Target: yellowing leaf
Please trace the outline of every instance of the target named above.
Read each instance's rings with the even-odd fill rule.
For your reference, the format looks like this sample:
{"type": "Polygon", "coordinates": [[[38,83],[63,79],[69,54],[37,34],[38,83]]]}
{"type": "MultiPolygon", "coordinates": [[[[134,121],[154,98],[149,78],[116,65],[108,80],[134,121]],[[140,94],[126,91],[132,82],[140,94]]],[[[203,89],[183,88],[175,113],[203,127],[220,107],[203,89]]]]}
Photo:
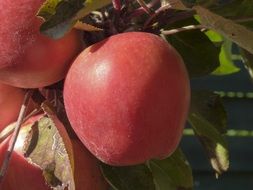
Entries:
{"type": "Polygon", "coordinates": [[[99,28],[89,24],[78,21],[75,25],[74,28],[85,31],[91,31],[89,32],[94,31],[101,31],[104,29],[99,28]]]}
{"type": "Polygon", "coordinates": [[[75,190],[73,166],[73,154],[72,145],[70,140],[67,136],[67,133],[64,129],[64,127],[57,118],[53,115],[43,115],[32,123],[30,132],[27,138],[26,143],[24,147],[25,151],[25,156],[29,159],[32,164],[35,164],[40,167],[43,171],[44,176],[48,184],[56,189],[64,189],[64,187],[68,187],[68,190],[75,190]]]}

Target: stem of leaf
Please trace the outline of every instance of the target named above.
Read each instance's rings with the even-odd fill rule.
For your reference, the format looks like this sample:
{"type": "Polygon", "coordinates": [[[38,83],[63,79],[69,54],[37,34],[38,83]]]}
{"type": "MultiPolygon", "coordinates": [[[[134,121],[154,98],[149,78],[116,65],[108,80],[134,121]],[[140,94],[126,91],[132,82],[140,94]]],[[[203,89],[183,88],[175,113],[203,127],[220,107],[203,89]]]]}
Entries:
{"type": "Polygon", "coordinates": [[[144,10],[147,14],[151,15],[153,12],[146,4],[143,0],[136,0],[144,10]]]}
{"type": "MultiPolygon", "coordinates": [[[[133,11],[130,15],[127,20],[141,16],[146,13],[146,11],[143,7],[139,7],[139,8],[133,11]]],[[[150,11],[156,4],[157,4],[161,1],[158,0],[154,0],[149,3],[145,5],[149,8],[150,11]]]]}
{"type": "Polygon", "coordinates": [[[16,141],[21,127],[23,121],[26,113],[29,102],[30,99],[33,93],[33,90],[28,90],[25,95],[22,106],[21,107],[19,114],[18,119],[15,126],[14,133],[13,133],[11,138],[10,141],[7,151],[6,151],[2,166],[1,165],[0,176],[0,187],[3,180],[3,179],[7,171],[11,157],[16,141]]]}
{"type": "Polygon", "coordinates": [[[200,29],[200,30],[204,30],[207,28],[202,25],[188,25],[190,26],[186,26],[179,28],[168,30],[163,30],[160,32],[164,35],[170,35],[181,32],[186,31],[200,29]]]}

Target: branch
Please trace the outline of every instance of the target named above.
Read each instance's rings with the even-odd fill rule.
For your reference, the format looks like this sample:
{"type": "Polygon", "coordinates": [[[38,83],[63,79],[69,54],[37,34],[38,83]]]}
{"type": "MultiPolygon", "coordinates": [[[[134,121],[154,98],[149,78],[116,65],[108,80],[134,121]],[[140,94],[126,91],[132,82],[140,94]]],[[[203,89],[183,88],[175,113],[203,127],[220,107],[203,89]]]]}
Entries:
{"type": "Polygon", "coordinates": [[[0,172],[0,187],[3,180],[3,179],[7,171],[11,157],[16,141],[21,127],[23,121],[26,113],[30,98],[32,96],[33,92],[33,90],[28,90],[25,95],[22,106],[21,107],[17,122],[16,121],[14,132],[11,138],[9,143],[8,150],[6,151],[2,166],[0,172]]]}
{"type": "Polygon", "coordinates": [[[176,33],[185,31],[198,29],[203,30],[204,30],[207,28],[202,25],[190,25],[188,26],[187,26],[180,28],[168,30],[164,30],[160,32],[164,35],[171,35],[176,33]]]}

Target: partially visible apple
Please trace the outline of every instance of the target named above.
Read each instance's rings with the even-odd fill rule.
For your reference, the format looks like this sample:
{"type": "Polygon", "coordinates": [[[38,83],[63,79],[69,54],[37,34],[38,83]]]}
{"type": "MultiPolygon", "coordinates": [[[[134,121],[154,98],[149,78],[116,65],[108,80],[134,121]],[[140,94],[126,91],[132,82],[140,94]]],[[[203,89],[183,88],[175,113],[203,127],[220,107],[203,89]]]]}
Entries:
{"type": "MultiPolygon", "coordinates": [[[[26,121],[23,125],[20,131],[12,156],[8,170],[3,183],[0,189],[3,190],[49,190],[51,189],[46,183],[44,178],[42,174],[42,170],[37,166],[28,162],[28,160],[24,157],[23,152],[23,148],[27,134],[30,129],[30,125],[43,116],[41,115],[31,117],[27,122],[26,121]]],[[[98,160],[86,150],[81,143],[81,142],[76,139],[74,139],[70,145],[73,146],[73,152],[70,156],[74,158],[74,177],[76,188],[76,190],[108,190],[108,185],[103,178],[98,164],[98,160]]],[[[5,153],[8,147],[10,140],[10,136],[0,143],[0,166],[2,165],[5,153]]],[[[59,130],[65,130],[64,127],[56,117],[53,117],[54,122],[59,130]]]]}
{"type": "MultiPolygon", "coordinates": [[[[9,165],[8,170],[4,178],[2,185],[2,187],[0,183],[0,189],[3,190],[50,190],[49,186],[47,186],[47,185],[42,174],[42,170],[37,166],[30,163],[28,161],[23,155],[23,149],[24,141],[28,132],[30,128],[24,127],[22,127],[19,134],[9,165]]],[[[6,151],[7,151],[10,140],[10,136],[9,135],[0,145],[0,167],[3,163],[4,157],[6,151]]]]}
{"type": "Polygon", "coordinates": [[[0,83],[0,131],[6,126],[11,123],[17,120],[18,116],[24,97],[25,93],[22,89],[14,87],[0,83]]]}
{"type": "Polygon", "coordinates": [[[99,159],[108,164],[120,166],[138,164],[153,158],[164,158],[170,155],[177,147],[181,138],[184,126],[186,121],[190,98],[189,78],[184,64],[182,59],[175,49],[161,38],[152,34],[140,32],[130,32],[112,36],[105,40],[91,46],[84,50],[77,58],[72,65],[67,75],[64,86],[64,99],[66,111],[70,122],[77,135],[88,149],[99,159]]]}
{"type": "Polygon", "coordinates": [[[4,0],[0,2],[0,18],[1,22],[0,27],[0,81],[10,85],[25,88],[36,88],[46,86],[56,82],[64,78],[71,63],[74,57],[78,54],[82,47],[82,42],[81,33],[76,30],[72,30],[64,37],[58,40],[51,39],[41,34],[39,30],[42,23],[42,19],[36,17],[36,13],[44,1],[44,0],[4,0]]]}

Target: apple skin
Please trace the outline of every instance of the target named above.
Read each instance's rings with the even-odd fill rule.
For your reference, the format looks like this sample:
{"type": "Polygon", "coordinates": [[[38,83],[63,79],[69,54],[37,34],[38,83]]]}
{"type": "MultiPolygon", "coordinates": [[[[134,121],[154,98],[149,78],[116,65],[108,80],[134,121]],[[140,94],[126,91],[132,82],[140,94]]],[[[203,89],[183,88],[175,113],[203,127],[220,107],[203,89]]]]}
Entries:
{"type": "MultiPolygon", "coordinates": [[[[2,186],[0,184],[0,190],[17,190],[17,186],[19,190],[52,190],[46,183],[42,174],[42,170],[37,166],[29,163],[23,155],[23,146],[30,127],[25,125],[33,123],[43,116],[42,114],[32,117],[23,125],[21,129],[16,143],[14,149],[7,173],[5,177],[2,186]]],[[[100,170],[98,161],[82,144],[78,139],[72,139],[69,145],[72,150],[70,151],[73,157],[74,165],[74,175],[76,190],[107,190],[109,186],[104,179],[100,170]]],[[[5,152],[7,151],[10,138],[10,136],[0,143],[0,166],[2,165],[4,158],[5,152]]],[[[54,123],[59,127],[57,127],[59,131],[65,130],[63,126],[59,120],[55,117],[53,117],[54,123]]]]}
{"type": "Polygon", "coordinates": [[[85,148],[80,140],[74,139],[76,140],[72,140],[72,142],[74,153],[74,168],[75,166],[74,172],[75,178],[76,190],[106,190],[110,189],[108,184],[105,180],[100,169],[99,165],[99,161],[85,148]]]}
{"type": "Polygon", "coordinates": [[[153,158],[164,158],[170,155],[177,147],[181,138],[188,111],[190,99],[190,90],[188,74],[182,59],[173,47],[156,35],[140,32],[130,32],[112,36],[105,40],[91,46],[84,50],[77,58],[72,65],[67,75],[64,86],[64,99],[66,111],[71,124],[76,133],[86,147],[99,159],[108,164],[117,166],[132,165],[141,163],[153,158]]]}
{"type": "Polygon", "coordinates": [[[42,19],[35,16],[39,8],[45,0],[5,0],[0,2],[0,19],[2,20],[0,30],[0,81],[10,85],[25,88],[36,88],[46,86],[54,83],[64,78],[71,63],[77,54],[81,51],[82,47],[81,33],[76,30],[72,30],[62,38],[58,40],[53,40],[39,33],[39,28],[42,23],[42,19]]]}
{"type": "Polygon", "coordinates": [[[11,123],[17,120],[20,109],[25,95],[25,93],[22,89],[14,87],[0,83],[0,127],[0,131],[6,126],[11,123]]]}

